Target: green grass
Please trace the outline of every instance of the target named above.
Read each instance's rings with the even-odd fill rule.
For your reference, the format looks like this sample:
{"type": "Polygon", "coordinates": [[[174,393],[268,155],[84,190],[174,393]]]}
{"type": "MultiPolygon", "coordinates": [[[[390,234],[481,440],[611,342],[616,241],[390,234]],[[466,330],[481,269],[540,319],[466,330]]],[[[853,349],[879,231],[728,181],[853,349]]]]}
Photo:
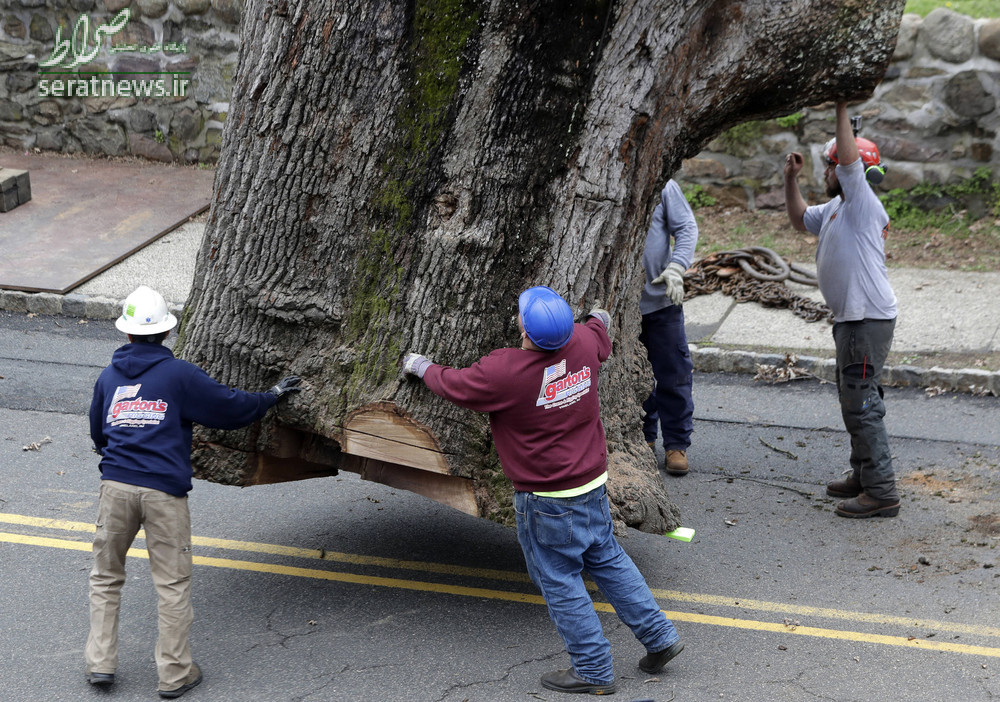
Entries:
{"type": "Polygon", "coordinates": [[[914,13],[925,17],[930,12],[939,7],[946,7],[956,12],[970,17],[974,19],[983,18],[1000,18],[1000,3],[995,0],[952,0],[948,2],[942,2],[935,0],[907,0],[905,7],[905,13],[914,13]]]}

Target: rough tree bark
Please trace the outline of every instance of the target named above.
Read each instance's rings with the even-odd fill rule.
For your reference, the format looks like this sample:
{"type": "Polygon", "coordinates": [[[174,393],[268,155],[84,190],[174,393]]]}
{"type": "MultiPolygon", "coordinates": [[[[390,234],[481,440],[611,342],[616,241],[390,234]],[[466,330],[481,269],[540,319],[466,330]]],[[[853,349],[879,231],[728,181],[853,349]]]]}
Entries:
{"type": "Polygon", "coordinates": [[[600,392],[609,445],[610,489],[617,523],[659,533],[679,523],[639,428],[640,404],[652,382],[638,338],[641,246],[656,195],[680,162],[725,128],[747,120],[777,116],[835,97],[866,98],[882,76],[892,53],[905,0],[688,0],[474,2],[470,0],[335,2],[320,0],[250,0],[244,13],[240,58],[216,176],[213,204],[181,330],[182,354],[232,386],[262,388],[290,370],[301,374],[310,390],[242,433],[198,433],[195,457],[199,476],[225,483],[252,484],[329,474],[337,468],[414,490],[487,518],[510,523],[510,487],[500,472],[484,417],[452,406],[398,375],[399,356],[410,349],[450,365],[466,365],[494,348],[517,344],[516,297],[525,286],[547,283],[583,313],[599,299],[612,313],[614,352],[602,372],[600,392]]]}

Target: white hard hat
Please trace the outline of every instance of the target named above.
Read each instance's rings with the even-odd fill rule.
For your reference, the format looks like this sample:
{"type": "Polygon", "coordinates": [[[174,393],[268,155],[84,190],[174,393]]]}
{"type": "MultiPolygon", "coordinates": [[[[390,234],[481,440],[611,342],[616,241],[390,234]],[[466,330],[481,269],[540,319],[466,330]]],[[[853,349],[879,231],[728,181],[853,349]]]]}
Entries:
{"type": "Polygon", "coordinates": [[[115,325],[119,331],[132,335],[155,335],[172,329],[177,323],[176,317],[170,313],[162,295],[145,285],[141,285],[126,298],[123,304],[122,315],[116,320],[115,325]]]}

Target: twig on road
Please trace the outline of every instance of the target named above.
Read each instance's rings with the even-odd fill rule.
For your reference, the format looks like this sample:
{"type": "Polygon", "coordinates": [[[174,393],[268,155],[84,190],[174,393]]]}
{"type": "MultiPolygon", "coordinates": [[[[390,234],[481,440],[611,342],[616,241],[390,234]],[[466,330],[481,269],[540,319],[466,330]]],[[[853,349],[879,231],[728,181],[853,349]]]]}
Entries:
{"type": "Polygon", "coordinates": [[[770,487],[794,492],[806,497],[814,497],[815,493],[803,491],[792,487],[772,483],[751,477],[739,476],[733,476],[726,475],[703,481],[704,482],[715,482],[721,480],[731,481],[736,479],[749,481],[761,484],[770,487]]]}
{"type": "Polygon", "coordinates": [[[758,437],[760,442],[761,443],[774,451],[784,454],[788,456],[794,460],[798,460],[798,456],[791,452],[777,447],[772,445],[765,441],[762,437],[758,437]]]}

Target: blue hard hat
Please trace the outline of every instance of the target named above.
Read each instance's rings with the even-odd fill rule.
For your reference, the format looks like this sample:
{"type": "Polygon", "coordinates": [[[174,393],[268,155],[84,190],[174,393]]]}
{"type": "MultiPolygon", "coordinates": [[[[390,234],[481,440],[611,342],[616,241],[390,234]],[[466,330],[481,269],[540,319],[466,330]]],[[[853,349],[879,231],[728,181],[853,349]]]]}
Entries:
{"type": "Polygon", "coordinates": [[[522,324],[529,339],[537,346],[545,350],[555,350],[565,345],[573,335],[574,320],[571,309],[564,299],[550,287],[537,286],[528,289],[520,294],[518,303],[522,324]]]}

